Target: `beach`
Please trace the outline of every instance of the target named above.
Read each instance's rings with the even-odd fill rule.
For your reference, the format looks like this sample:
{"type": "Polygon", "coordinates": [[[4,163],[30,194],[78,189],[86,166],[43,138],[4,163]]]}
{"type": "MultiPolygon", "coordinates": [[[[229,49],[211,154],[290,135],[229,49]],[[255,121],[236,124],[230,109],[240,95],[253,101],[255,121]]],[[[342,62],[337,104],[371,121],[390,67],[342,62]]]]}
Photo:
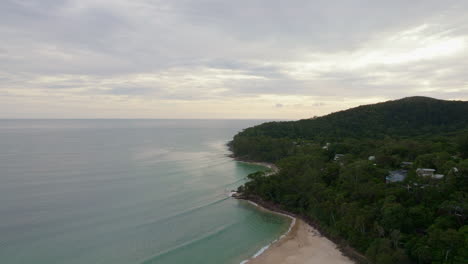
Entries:
{"type": "MultiPolygon", "coordinates": [[[[233,192],[232,197],[243,200],[245,200],[254,205],[259,209],[275,213],[292,219],[290,229],[277,240],[273,241],[271,245],[264,247],[251,258],[242,262],[241,264],[337,264],[354,264],[355,262],[343,255],[334,243],[326,237],[321,235],[319,231],[301,219],[261,201],[254,199],[244,197],[240,194],[233,192]]],[[[266,175],[268,176],[279,172],[279,168],[275,164],[264,162],[259,162],[237,159],[237,161],[263,166],[268,168],[272,171],[266,175]]]]}
{"type": "Polygon", "coordinates": [[[256,206],[259,210],[272,212],[292,219],[290,229],[277,240],[273,241],[271,245],[263,248],[251,258],[241,263],[256,264],[354,264],[355,262],[343,255],[334,243],[326,237],[321,235],[319,231],[301,219],[280,211],[271,210],[256,203],[248,200],[248,202],[256,206]]]}
{"type": "Polygon", "coordinates": [[[325,237],[320,235],[318,231],[300,219],[297,218],[289,233],[273,244],[266,250],[258,256],[249,260],[248,264],[350,264],[355,263],[346,257],[339,251],[334,243],[325,237]]]}
{"type": "Polygon", "coordinates": [[[275,164],[267,162],[262,162],[249,160],[236,157],[231,154],[226,156],[230,157],[239,162],[247,163],[249,164],[261,166],[268,168],[271,171],[267,172],[267,176],[269,176],[275,174],[279,172],[279,169],[275,164]]]}

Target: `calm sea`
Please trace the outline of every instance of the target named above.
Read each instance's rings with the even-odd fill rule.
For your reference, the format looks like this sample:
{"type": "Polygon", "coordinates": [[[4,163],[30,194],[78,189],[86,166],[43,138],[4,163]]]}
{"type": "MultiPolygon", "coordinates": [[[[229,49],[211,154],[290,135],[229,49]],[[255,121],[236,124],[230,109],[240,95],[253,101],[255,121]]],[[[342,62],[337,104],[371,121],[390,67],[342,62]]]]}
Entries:
{"type": "Polygon", "coordinates": [[[175,263],[206,264],[239,263],[279,236],[288,229],[289,221],[279,216],[257,210],[250,204],[227,197],[227,193],[244,182],[247,174],[264,168],[234,161],[225,155],[229,153],[225,144],[239,130],[262,122],[250,120],[0,120],[0,263],[13,264],[124,264],[175,263]]]}

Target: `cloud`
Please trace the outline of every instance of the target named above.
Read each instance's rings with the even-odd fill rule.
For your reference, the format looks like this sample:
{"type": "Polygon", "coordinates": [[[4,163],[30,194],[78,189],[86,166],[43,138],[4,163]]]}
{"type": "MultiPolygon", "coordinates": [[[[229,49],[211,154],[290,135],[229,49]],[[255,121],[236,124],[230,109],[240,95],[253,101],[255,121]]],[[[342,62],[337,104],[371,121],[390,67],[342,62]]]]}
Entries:
{"type": "Polygon", "coordinates": [[[3,117],[71,117],[82,110],[84,117],[119,117],[124,113],[130,117],[214,117],[220,114],[233,117],[299,118],[322,114],[360,104],[415,95],[423,95],[449,99],[468,99],[468,4],[461,1],[373,1],[369,0],[339,1],[273,1],[157,0],[79,0],[61,1],[5,0],[0,3],[0,111],[3,117]],[[97,109],[86,114],[91,101],[95,103],[97,109]],[[270,111],[272,105],[283,110],[277,113],[270,111]]]}

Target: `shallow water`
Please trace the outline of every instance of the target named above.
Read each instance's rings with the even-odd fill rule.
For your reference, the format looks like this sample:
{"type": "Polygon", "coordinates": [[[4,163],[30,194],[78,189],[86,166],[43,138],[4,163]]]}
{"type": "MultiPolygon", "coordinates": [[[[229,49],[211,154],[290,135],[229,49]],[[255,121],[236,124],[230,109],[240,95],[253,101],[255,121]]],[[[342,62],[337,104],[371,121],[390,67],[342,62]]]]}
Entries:
{"type": "Polygon", "coordinates": [[[279,236],[288,229],[289,221],[277,215],[258,210],[250,204],[227,197],[228,192],[244,182],[246,175],[263,168],[234,161],[225,155],[229,153],[225,144],[239,130],[262,122],[257,120],[0,120],[0,262],[9,264],[100,263],[124,264],[135,263],[239,263],[279,236]]]}

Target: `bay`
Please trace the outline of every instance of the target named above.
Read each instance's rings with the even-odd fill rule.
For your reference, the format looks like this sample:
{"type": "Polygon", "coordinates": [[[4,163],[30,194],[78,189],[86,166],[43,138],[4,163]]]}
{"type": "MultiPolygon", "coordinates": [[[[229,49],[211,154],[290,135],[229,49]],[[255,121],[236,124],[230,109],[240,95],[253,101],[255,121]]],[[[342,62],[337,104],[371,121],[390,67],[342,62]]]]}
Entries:
{"type": "Polygon", "coordinates": [[[227,194],[245,181],[248,174],[265,168],[232,160],[225,144],[241,129],[263,122],[259,120],[0,120],[0,262],[9,264],[100,263],[104,264],[155,263],[240,263],[287,230],[290,221],[277,215],[258,210],[248,203],[229,198],[227,194]]]}

